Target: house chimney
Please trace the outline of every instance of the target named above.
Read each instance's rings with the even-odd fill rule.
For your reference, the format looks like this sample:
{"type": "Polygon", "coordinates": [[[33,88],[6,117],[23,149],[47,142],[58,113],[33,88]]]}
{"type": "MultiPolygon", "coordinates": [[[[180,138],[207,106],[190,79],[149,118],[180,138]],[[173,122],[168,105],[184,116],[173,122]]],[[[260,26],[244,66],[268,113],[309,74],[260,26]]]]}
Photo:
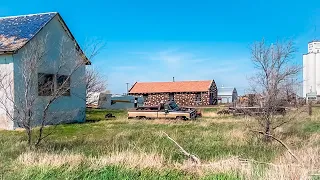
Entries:
{"type": "Polygon", "coordinates": [[[173,76],[173,82],[175,82],[175,78],[173,76]]]}

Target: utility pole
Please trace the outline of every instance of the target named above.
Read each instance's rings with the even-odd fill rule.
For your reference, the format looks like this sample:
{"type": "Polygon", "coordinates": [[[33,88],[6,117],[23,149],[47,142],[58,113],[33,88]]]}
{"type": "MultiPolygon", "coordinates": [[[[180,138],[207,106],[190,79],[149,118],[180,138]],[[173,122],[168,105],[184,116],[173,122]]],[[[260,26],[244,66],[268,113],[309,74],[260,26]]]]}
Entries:
{"type": "Polygon", "coordinates": [[[126,83],[127,87],[127,94],[128,96],[129,87],[129,83],[126,83]]]}

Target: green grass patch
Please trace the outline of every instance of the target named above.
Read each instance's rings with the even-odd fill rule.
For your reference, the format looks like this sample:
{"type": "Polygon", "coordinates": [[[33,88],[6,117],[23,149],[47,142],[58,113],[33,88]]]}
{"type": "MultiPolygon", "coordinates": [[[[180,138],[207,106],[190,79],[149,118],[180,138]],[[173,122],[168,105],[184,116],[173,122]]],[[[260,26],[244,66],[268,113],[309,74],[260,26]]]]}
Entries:
{"type": "Polygon", "coordinates": [[[110,113],[117,118],[125,118],[127,114],[127,111],[125,110],[112,110],[96,109],[87,109],[86,114],[86,120],[89,121],[96,121],[105,120],[105,115],[109,113],[110,113]]]}
{"type": "Polygon", "coordinates": [[[222,108],[218,107],[213,107],[211,108],[205,108],[199,109],[203,112],[217,112],[222,108]]]}
{"type": "Polygon", "coordinates": [[[305,133],[319,133],[320,131],[320,122],[313,121],[311,122],[306,122],[308,123],[304,124],[304,128],[303,129],[305,133]]]}
{"type": "Polygon", "coordinates": [[[164,180],[171,179],[180,180],[197,179],[210,180],[214,179],[219,180],[235,180],[240,178],[240,175],[226,174],[216,174],[208,176],[201,177],[183,172],[175,170],[168,170],[158,171],[150,169],[139,170],[133,169],[128,169],[118,166],[109,166],[99,169],[93,170],[85,167],[81,167],[74,169],[68,170],[67,167],[63,168],[29,168],[23,169],[17,173],[11,173],[4,176],[4,179],[23,179],[44,180],[42,179],[51,180],[63,179],[74,180],[82,179],[89,180],[103,179],[108,180],[118,179],[125,180],[133,180],[137,179],[146,180],[164,180]]]}
{"type": "MultiPolygon", "coordinates": [[[[228,117],[228,121],[224,122],[222,116],[211,118],[201,118],[195,121],[135,120],[136,119],[128,120],[126,117],[126,111],[120,110],[87,109],[87,119],[95,122],[93,123],[69,124],[47,127],[46,126],[45,133],[51,131],[55,132],[45,140],[38,149],[39,152],[48,152],[54,154],[58,154],[66,152],[74,154],[80,154],[86,157],[93,157],[97,158],[120,152],[154,153],[163,155],[166,164],[173,163],[181,163],[186,159],[181,153],[174,143],[164,136],[161,132],[166,132],[182,146],[187,151],[198,156],[202,162],[208,162],[235,156],[241,157],[247,159],[252,159],[263,162],[271,162],[286,150],[278,143],[266,144],[257,137],[241,133],[246,129],[244,121],[239,117],[228,117]],[[110,112],[117,117],[112,120],[105,120],[104,115],[110,112]],[[240,143],[239,136],[246,136],[240,143]]],[[[165,168],[161,170],[132,168],[130,169],[118,166],[109,166],[95,170],[82,166],[72,169],[68,167],[62,168],[42,167],[35,168],[25,167],[21,168],[17,167],[16,160],[20,155],[28,151],[26,144],[26,134],[22,131],[0,131],[0,179],[116,179],[200,179],[196,175],[172,169],[170,170],[165,168]]],[[[295,135],[305,138],[309,137],[312,133],[319,133],[320,123],[316,121],[301,121],[286,127],[284,134],[288,136],[295,135]]],[[[241,179],[241,174],[212,174],[202,177],[204,179],[241,179]]],[[[263,168],[256,170],[263,173],[263,168]]]]}

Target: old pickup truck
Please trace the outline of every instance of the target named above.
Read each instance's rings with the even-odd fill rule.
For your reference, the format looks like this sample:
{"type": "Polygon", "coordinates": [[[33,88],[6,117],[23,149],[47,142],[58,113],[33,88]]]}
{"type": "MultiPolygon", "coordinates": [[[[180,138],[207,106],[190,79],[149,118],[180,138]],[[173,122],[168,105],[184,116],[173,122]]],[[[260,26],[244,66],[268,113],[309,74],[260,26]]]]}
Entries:
{"type": "Polygon", "coordinates": [[[160,103],[159,106],[144,106],[131,109],[128,110],[128,118],[130,119],[134,118],[141,119],[172,119],[191,120],[195,120],[198,115],[196,109],[192,108],[183,107],[179,107],[174,101],[169,101],[165,103],[160,103]]]}

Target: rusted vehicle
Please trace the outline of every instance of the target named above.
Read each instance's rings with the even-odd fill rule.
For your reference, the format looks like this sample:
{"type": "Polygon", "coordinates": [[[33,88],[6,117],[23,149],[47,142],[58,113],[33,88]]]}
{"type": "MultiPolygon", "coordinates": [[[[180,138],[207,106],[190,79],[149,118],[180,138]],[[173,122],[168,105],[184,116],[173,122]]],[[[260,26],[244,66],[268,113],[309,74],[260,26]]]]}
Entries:
{"type": "Polygon", "coordinates": [[[198,115],[196,109],[192,108],[184,107],[179,107],[174,101],[170,101],[165,103],[160,103],[159,106],[144,106],[131,109],[128,110],[128,118],[130,119],[134,118],[141,119],[172,119],[191,120],[195,120],[198,115]]]}

